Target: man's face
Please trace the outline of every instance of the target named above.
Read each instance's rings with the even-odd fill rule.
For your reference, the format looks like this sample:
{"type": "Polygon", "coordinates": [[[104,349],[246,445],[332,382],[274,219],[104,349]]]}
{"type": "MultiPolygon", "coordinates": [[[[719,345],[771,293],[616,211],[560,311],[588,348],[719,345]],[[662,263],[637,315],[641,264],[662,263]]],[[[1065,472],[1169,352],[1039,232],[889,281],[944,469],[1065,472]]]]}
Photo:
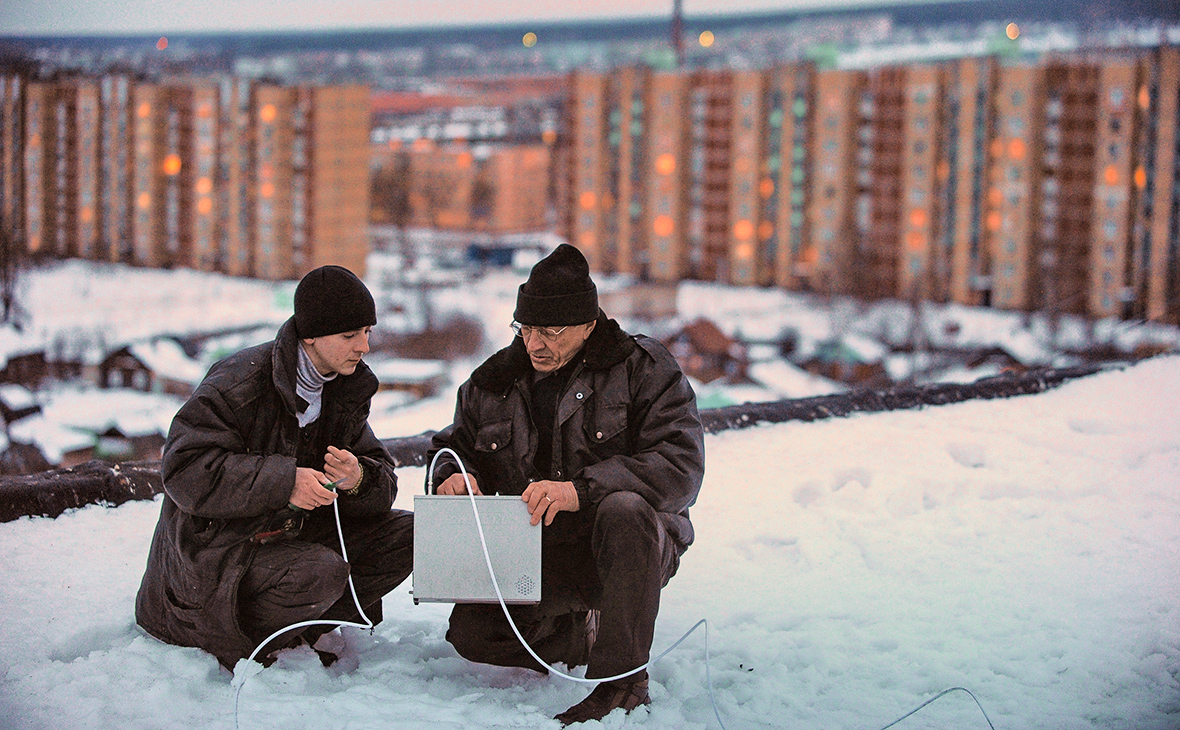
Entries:
{"type": "Polygon", "coordinates": [[[335,373],[350,375],[355,371],[362,358],[369,350],[369,337],[372,327],[366,327],[352,331],[302,340],[305,349],[317,371],[324,375],[335,373]]]}
{"type": "Polygon", "coordinates": [[[561,333],[552,338],[544,336],[538,329],[528,328],[522,331],[521,335],[532,364],[536,371],[545,373],[554,372],[570,362],[580,350],[595,327],[596,320],[585,324],[566,327],[561,333]]]}

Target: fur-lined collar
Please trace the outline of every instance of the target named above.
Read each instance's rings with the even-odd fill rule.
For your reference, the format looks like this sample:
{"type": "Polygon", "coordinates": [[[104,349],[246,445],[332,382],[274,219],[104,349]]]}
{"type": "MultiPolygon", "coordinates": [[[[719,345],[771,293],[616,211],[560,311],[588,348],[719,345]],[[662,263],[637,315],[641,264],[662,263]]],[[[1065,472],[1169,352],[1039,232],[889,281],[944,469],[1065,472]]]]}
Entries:
{"type": "MultiPolygon", "coordinates": [[[[481,389],[496,393],[504,393],[519,378],[532,372],[532,366],[522,339],[516,337],[510,345],[494,354],[474,371],[471,377],[473,384],[481,389]]],[[[607,318],[600,310],[596,326],[582,350],[584,368],[591,370],[606,370],[625,360],[633,351],[636,345],[633,339],[612,319],[607,318]]]]}

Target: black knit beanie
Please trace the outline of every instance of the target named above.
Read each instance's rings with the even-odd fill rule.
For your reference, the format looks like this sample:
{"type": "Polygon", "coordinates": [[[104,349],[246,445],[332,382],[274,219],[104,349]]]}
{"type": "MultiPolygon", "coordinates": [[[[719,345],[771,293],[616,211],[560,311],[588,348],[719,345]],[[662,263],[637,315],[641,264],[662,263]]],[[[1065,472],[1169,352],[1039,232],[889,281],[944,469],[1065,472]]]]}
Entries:
{"type": "Polygon", "coordinates": [[[371,294],[361,280],[349,270],[340,266],[328,265],[313,270],[303,277],[296,289],[294,297],[295,322],[299,338],[313,338],[352,331],[376,324],[375,302],[371,294]]]}
{"type": "Polygon", "coordinates": [[[566,326],[584,324],[596,319],[599,311],[596,286],[590,278],[587,260],[579,250],[571,245],[563,243],[533,267],[526,282],[519,287],[517,302],[514,318],[518,323],[535,326],[566,326]]]}

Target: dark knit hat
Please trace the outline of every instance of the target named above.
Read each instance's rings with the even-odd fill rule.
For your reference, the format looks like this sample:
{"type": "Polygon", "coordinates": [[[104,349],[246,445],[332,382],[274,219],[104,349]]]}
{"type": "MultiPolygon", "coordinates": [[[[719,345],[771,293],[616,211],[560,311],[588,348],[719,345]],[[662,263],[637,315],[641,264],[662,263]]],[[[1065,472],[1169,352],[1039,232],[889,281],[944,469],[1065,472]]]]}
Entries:
{"type": "Polygon", "coordinates": [[[596,319],[599,311],[596,286],[590,278],[588,262],[580,251],[572,245],[563,243],[533,267],[526,282],[519,287],[517,302],[514,318],[518,323],[535,326],[567,326],[587,323],[596,319]]]}
{"type": "Polygon", "coordinates": [[[333,265],[328,265],[313,270],[303,277],[296,289],[294,297],[295,322],[299,338],[313,338],[352,331],[376,324],[375,302],[371,294],[362,281],[348,269],[333,265]]]}

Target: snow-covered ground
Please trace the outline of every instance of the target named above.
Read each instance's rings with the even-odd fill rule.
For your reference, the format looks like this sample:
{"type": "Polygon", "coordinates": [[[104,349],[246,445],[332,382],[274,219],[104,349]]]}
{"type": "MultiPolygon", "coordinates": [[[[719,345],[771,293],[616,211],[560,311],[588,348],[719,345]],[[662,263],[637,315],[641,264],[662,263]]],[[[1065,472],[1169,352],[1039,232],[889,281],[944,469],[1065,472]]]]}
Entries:
{"type": "MultiPolygon", "coordinates": [[[[717,706],[728,730],[763,728],[877,730],[947,687],[961,686],[974,692],[997,730],[1176,730],[1180,723],[1180,357],[1165,357],[1071,382],[1041,395],[726,432],[706,438],[708,474],[693,516],[699,537],[663,594],[655,646],[661,652],[701,618],[709,620],[710,664],[717,706]]],[[[307,649],[285,652],[278,663],[244,681],[236,714],[233,676],[200,650],[167,646],[141,633],[133,623],[133,603],[159,505],[141,501],[116,508],[93,506],[52,519],[25,518],[0,527],[0,727],[24,730],[227,728],[557,728],[551,717],[584,696],[586,687],[557,678],[466,663],[444,641],[447,605],[414,605],[405,584],[385,599],[385,620],[373,635],[352,628],[328,637],[343,659],[326,670],[307,649]]],[[[603,727],[716,728],[707,686],[705,639],[700,630],[652,668],[652,707],[606,718],[603,727]]],[[[985,729],[988,722],[967,695],[954,692],[897,727],[985,729]]],[[[406,468],[397,504],[408,508],[422,481],[423,469],[406,468]]]]}

